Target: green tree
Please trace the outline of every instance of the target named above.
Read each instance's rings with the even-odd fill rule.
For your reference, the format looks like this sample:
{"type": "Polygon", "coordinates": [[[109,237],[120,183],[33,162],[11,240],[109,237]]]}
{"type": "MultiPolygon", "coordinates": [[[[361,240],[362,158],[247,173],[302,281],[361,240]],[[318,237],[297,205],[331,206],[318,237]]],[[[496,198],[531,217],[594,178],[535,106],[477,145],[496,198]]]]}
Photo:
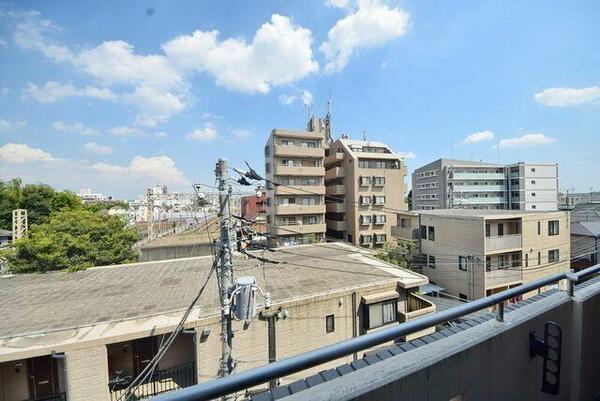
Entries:
{"type": "Polygon", "coordinates": [[[54,213],[50,216],[49,221],[32,227],[28,237],[15,242],[15,251],[9,258],[11,271],[18,273],[44,272],[59,270],[82,270],[89,267],[133,262],[137,261],[138,256],[131,246],[139,239],[135,229],[126,228],[124,222],[119,218],[80,208],[81,209],[64,209],[54,213]]]}
{"type": "Polygon", "coordinates": [[[17,178],[6,182],[0,180],[0,228],[10,230],[12,226],[12,210],[19,208],[22,196],[22,181],[17,178]]]}
{"type": "Polygon", "coordinates": [[[401,240],[387,241],[375,254],[376,257],[384,261],[398,266],[402,268],[410,268],[411,253],[415,247],[414,243],[410,241],[401,240]]]}

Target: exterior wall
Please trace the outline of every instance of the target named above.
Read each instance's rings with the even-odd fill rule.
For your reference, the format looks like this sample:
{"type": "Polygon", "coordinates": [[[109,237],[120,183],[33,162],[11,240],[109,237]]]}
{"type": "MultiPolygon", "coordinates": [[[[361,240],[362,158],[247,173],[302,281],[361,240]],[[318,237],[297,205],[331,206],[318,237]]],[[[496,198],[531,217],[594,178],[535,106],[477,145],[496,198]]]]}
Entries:
{"type": "Polygon", "coordinates": [[[426,208],[442,209],[447,207],[446,189],[447,185],[446,175],[443,169],[442,161],[441,159],[414,170],[412,176],[412,200],[413,210],[422,210],[426,208]],[[438,198],[435,200],[425,200],[421,199],[421,195],[434,195],[438,198]],[[434,176],[420,177],[420,173],[424,173],[427,172],[436,172],[434,176]],[[434,188],[421,188],[420,185],[438,185],[434,188]]]}
{"type": "Polygon", "coordinates": [[[511,209],[545,211],[554,211],[558,210],[558,164],[547,164],[525,163],[519,163],[507,166],[511,190],[511,209]],[[514,196],[518,194],[518,198],[514,196]]]}
{"type": "Polygon", "coordinates": [[[242,217],[250,220],[254,220],[259,214],[264,214],[266,210],[266,192],[263,192],[260,197],[255,195],[245,196],[241,197],[241,211],[242,217]]]}
{"type": "Polygon", "coordinates": [[[92,347],[68,351],[65,353],[66,359],[66,380],[67,392],[69,401],[85,401],[90,400],[105,401],[109,401],[108,376],[108,364],[106,348],[103,344],[92,347]]]}
{"type": "Polygon", "coordinates": [[[436,260],[435,269],[428,266],[422,268],[422,274],[428,276],[431,282],[445,288],[445,292],[457,297],[462,293],[470,299],[485,297],[485,261],[480,256],[484,254],[484,248],[485,226],[482,218],[472,219],[456,218],[445,216],[438,216],[422,214],[420,218],[420,226],[435,227],[435,240],[421,239],[421,254],[429,256],[434,256],[436,260]],[[468,257],[473,255],[467,271],[459,270],[459,256],[468,257]]]}
{"type": "Polygon", "coordinates": [[[572,258],[580,259],[585,260],[592,262],[597,263],[600,258],[600,253],[594,261],[593,257],[594,257],[593,251],[600,252],[600,237],[588,237],[581,235],[570,235],[571,251],[572,258]]]}
{"type": "MultiPolygon", "coordinates": [[[[370,288],[316,297],[308,301],[299,301],[273,305],[270,310],[284,309],[289,312],[289,317],[276,322],[276,338],[277,360],[281,359],[324,346],[352,338],[356,335],[362,334],[362,315],[361,296],[396,290],[395,282],[370,288]],[[335,332],[326,333],[326,319],[328,315],[335,315],[335,332]],[[356,292],[356,309],[353,310],[352,292],[356,292]]],[[[241,322],[234,322],[234,357],[237,361],[236,371],[242,371],[266,364],[268,360],[268,343],[267,322],[259,320],[257,315],[248,329],[244,330],[241,322]]],[[[216,318],[197,327],[198,332],[209,326],[211,333],[206,341],[197,344],[198,382],[208,381],[218,375],[221,348],[219,335],[220,325],[216,318]]],[[[308,374],[318,372],[328,367],[333,367],[345,362],[353,361],[351,356],[282,378],[281,383],[287,383],[300,379],[308,374]]],[[[400,289],[400,296],[398,307],[399,311],[406,311],[406,292],[400,289]]]]}

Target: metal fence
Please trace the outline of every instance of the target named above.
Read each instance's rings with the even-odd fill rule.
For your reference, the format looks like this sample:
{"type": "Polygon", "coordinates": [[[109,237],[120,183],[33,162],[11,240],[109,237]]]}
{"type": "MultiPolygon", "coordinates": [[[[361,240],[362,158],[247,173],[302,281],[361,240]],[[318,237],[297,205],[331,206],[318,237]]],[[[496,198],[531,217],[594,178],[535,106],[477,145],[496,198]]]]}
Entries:
{"type": "Polygon", "coordinates": [[[239,373],[204,383],[179,391],[157,397],[154,401],[194,401],[209,400],[239,391],[319,365],[399,338],[489,307],[495,307],[497,321],[504,322],[504,302],[524,294],[563,280],[568,280],[568,294],[573,297],[575,283],[600,272],[600,264],[576,273],[568,272],[557,273],[490,296],[472,301],[422,318],[409,321],[393,327],[347,340],[239,373]]]}
{"type": "MultiPolygon", "coordinates": [[[[162,370],[155,371],[148,380],[139,386],[137,388],[127,400],[139,400],[144,399],[168,392],[191,386],[197,383],[197,377],[196,364],[193,363],[162,370]]],[[[124,382],[120,382],[120,386],[110,382],[109,387],[112,401],[119,400],[125,392],[129,383],[124,382]]]]}

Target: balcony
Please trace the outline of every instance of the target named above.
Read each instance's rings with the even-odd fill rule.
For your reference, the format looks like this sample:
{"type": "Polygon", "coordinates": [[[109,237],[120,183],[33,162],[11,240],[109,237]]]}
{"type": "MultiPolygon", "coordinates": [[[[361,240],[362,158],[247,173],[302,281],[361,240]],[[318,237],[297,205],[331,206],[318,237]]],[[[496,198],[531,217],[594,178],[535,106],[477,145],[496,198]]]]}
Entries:
{"type": "Polygon", "coordinates": [[[410,227],[392,226],[391,229],[391,235],[397,238],[407,240],[419,240],[419,229],[410,227]]]}
{"type": "Polygon", "coordinates": [[[337,213],[345,213],[346,211],[346,204],[344,203],[337,203],[333,202],[331,203],[326,203],[326,212],[337,213]]]}
{"type": "MultiPolygon", "coordinates": [[[[436,306],[429,301],[413,293],[409,293],[406,302],[405,311],[400,311],[398,315],[400,324],[411,320],[423,317],[436,312],[436,306]]],[[[401,339],[404,341],[409,341],[422,336],[435,332],[435,326],[434,326],[406,336],[401,339]]]]}
{"type": "MultiPolygon", "coordinates": [[[[163,370],[155,371],[145,383],[138,386],[135,392],[131,393],[131,398],[137,400],[149,398],[164,393],[195,385],[197,381],[197,372],[195,363],[192,363],[163,370]]],[[[120,400],[125,398],[123,395],[132,379],[131,375],[120,378],[115,378],[108,383],[112,401],[120,400]]]]}
{"type": "Polygon", "coordinates": [[[522,238],[521,234],[510,234],[512,235],[495,236],[485,237],[485,248],[487,253],[500,251],[503,252],[520,249],[522,246],[522,238]]]}
{"type": "Polygon", "coordinates": [[[277,156],[303,157],[319,158],[323,158],[325,150],[319,147],[311,148],[292,145],[276,145],[274,148],[274,154],[277,156]]]}
{"type": "Polygon", "coordinates": [[[324,162],[324,163],[326,166],[337,163],[342,161],[344,157],[344,154],[342,153],[335,153],[331,155],[325,157],[324,162]]]}
{"type": "Polygon", "coordinates": [[[506,191],[506,186],[502,185],[453,185],[453,192],[499,192],[506,191]]]}
{"type": "Polygon", "coordinates": [[[346,191],[346,189],[344,185],[333,185],[331,186],[327,186],[326,189],[326,194],[329,195],[345,195],[346,191]]]}
{"type": "Polygon", "coordinates": [[[322,205],[305,205],[290,204],[286,205],[276,205],[276,215],[287,215],[310,214],[321,214],[325,213],[325,205],[321,204],[322,205]]]}
{"type": "Polygon", "coordinates": [[[314,194],[323,195],[326,193],[326,189],[324,185],[307,186],[301,185],[292,185],[288,186],[281,185],[275,186],[274,191],[275,195],[309,195],[314,194]]]}
{"type": "Polygon", "coordinates": [[[506,197],[493,197],[489,196],[491,197],[478,197],[464,198],[459,200],[460,203],[469,204],[488,204],[505,203],[506,201],[506,197]]]}
{"type": "Polygon", "coordinates": [[[273,129],[273,135],[277,137],[288,138],[319,139],[323,139],[323,134],[316,131],[299,131],[283,129],[273,129]]]}
{"type": "Polygon", "coordinates": [[[504,269],[494,269],[486,271],[485,278],[485,282],[486,288],[502,286],[508,284],[522,281],[523,277],[523,272],[520,267],[510,268],[511,267],[504,269]]]}
{"type": "Polygon", "coordinates": [[[325,176],[325,171],[324,167],[320,166],[316,167],[296,166],[276,165],[274,171],[275,175],[296,176],[325,176]]]}
{"type": "Polygon", "coordinates": [[[325,173],[325,179],[328,180],[345,177],[345,173],[344,168],[340,167],[333,167],[335,168],[328,169],[325,173]]]}
{"type": "Polygon", "coordinates": [[[346,221],[328,220],[326,222],[327,229],[338,231],[345,231],[346,229],[346,221]]]}
{"type": "Polygon", "coordinates": [[[303,224],[298,222],[295,224],[278,224],[276,228],[276,235],[283,236],[288,235],[301,234],[322,233],[326,232],[326,223],[308,224],[303,224]]]}
{"type": "Polygon", "coordinates": [[[458,180],[500,180],[505,179],[504,173],[453,173],[451,179],[458,180]]]}

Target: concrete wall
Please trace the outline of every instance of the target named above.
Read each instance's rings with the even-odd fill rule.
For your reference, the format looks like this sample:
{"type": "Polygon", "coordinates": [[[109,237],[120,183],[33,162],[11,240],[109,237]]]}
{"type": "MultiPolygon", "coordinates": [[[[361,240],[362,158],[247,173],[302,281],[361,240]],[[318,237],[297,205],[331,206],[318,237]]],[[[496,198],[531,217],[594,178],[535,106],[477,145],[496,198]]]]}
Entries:
{"type": "Polygon", "coordinates": [[[66,387],[69,401],[86,401],[90,400],[99,401],[109,401],[108,376],[108,365],[106,347],[103,345],[93,347],[68,351],[65,353],[66,359],[66,387]]]}
{"type": "Polygon", "coordinates": [[[406,400],[417,401],[458,400],[520,400],[527,401],[556,400],[591,401],[600,395],[597,362],[600,357],[600,324],[596,318],[600,312],[600,280],[591,286],[578,290],[573,300],[564,292],[555,293],[507,314],[503,323],[491,320],[419,348],[385,360],[285,398],[286,401],[312,400],[342,400],[379,401],[406,400]],[[542,372],[542,358],[529,356],[529,337],[531,332],[544,333],[544,324],[549,321],[556,321],[562,329],[562,359],[559,394],[553,395],[541,392],[542,372]]]}
{"type": "Polygon", "coordinates": [[[211,255],[211,244],[205,243],[200,243],[198,244],[174,245],[159,247],[146,247],[140,248],[140,261],[154,261],[203,256],[211,255]]]}

